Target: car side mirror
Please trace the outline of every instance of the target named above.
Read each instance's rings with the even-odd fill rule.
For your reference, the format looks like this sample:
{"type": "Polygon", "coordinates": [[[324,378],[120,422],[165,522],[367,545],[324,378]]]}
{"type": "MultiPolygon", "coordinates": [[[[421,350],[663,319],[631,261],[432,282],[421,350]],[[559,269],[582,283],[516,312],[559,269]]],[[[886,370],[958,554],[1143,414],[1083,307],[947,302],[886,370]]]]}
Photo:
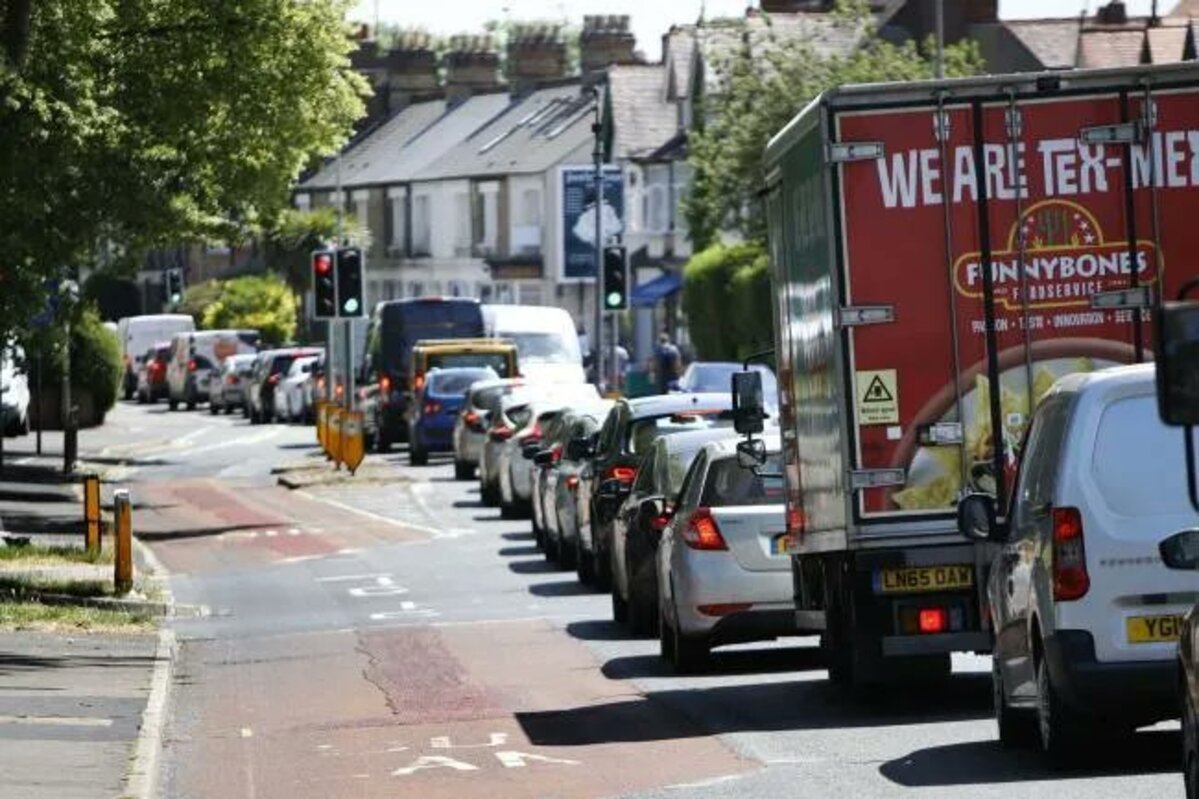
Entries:
{"type": "Polygon", "coordinates": [[[742,436],[763,433],[766,416],[761,373],[756,370],[733,373],[731,382],[732,394],[732,412],[735,431],[742,436]]]}
{"type": "Polygon", "coordinates": [[[1199,302],[1166,302],[1157,313],[1157,328],[1156,377],[1159,414],[1163,423],[1172,426],[1199,425],[1199,302]]]}
{"type": "Polygon", "coordinates": [[[738,465],[743,469],[754,470],[761,467],[766,463],[767,455],[766,445],[764,439],[749,439],[738,442],[736,448],[738,465]]]}
{"type": "Polygon", "coordinates": [[[651,496],[641,500],[638,505],[638,528],[647,532],[657,538],[669,523],[673,510],[668,506],[665,496],[651,496]]]}
{"type": "Polygon", "coordinates": [[[1162,561],[1169,569],[1199,571],[1199,529],[1191,529],[1175,533],[1159,543],[1159,551],[1162,561]]]}
{"type": "Polygon", "coordinates": [[[959,502],[957,508],[957,523],[959,532],[968,539],[975,541],[999,541],[1002,536],[1002,531],[996,517],[994,498],[990,494],[978,493],[965,495],[959,502]]]}
{"type": "Polygon", "coordinates": [[[537,451],[533,454],[532,459],[535,465],[544,468],[550,467],[553,463],[553,454],[551,450],[546,449],[542,449],[537,451]]]}

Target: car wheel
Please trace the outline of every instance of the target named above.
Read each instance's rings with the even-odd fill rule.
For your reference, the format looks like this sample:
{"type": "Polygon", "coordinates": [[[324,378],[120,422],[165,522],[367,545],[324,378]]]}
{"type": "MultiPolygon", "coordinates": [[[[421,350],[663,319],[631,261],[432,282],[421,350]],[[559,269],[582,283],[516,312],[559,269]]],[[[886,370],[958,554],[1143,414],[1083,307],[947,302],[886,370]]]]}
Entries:
{"type": "Polygon", "coordinates": [[[1003,747],[1011,749],[1027,748],[1035,744],[1037,732],[1035,715],[1011,708],[1008,704],[997,655],[992,660],[992,696],[1000,743],[1003,747]]]}
{"type": "Polygon", "coordinates": [[[629,608],[626,602],[619,594],[618,590],[614,587],[611,594],[612,615],[615,622],[623,624],[628,623],[629,612],[629,608]]]}
{"type": "Polygon", "coordinates": [[[592,555],[594,567],[594,587],[601,591],[605,591],[612,588],[611,567],[609,557],[606,553],[596,548],[592,555]]]}
{"type": "Polygon", "coordinates": [[[656,607],[648,598],[643,596],[643,591],[638,589],[635,581],[630,577],[628,608],[628,615],[631,630],[637,634],[651,636],[656,634],[656,607]]]}
{"type": "Polygon", "coordinates": [[[558,542],[547,528],[542,534],[542,547],[544,556],[546,561],[552,563],[557,562],[558,556],[558,542]]]}
{"type": "Polygon", "coordinates": [[[232,415],[235,409],[230,405],[224,405],[223,408],[225,415],[232,415]]]}
{"type": "Polygon", "coordinates": [[[1199,739],[1199,727],[1199,719],[1185,680],[1180,688],[1184,697],[1182,722],[1184,779],[1187,799],[1199,799],[1199,739]]]}
{"type": "Polygon", "coordinates": [[[136,396],[137,404],[147,404],[148,400],[145,394],[139,391],[136,396]]]}
{"type": "Polygon", "coordinates": [[[27,413],[18,424],[18,435],[28,435],[30,431],[30,423],[28,413],[27,413]]]}
{"type": "Polygon", "coordinates": [[[1069,765],[1080,748],[1084,731],[1074,711],[1065,705],[1052,681],[1046,658],[1040,657],[1036,667],[1037,708],[1036,715],[1041,749],[1053,766],[1069,765]]]}
{"type": "Polygon", "coordinates": [[[591,585],[594,581],[595,576],[594,571],[594,561],[592,555],[585,550],[580,539],[576,543],[576,553],[577,575],[580,582],[584,585],[591,585]]]}
{"type": "Polygon", "coordinates": [[[171,412],[177,410],[179,403],[176,399],[172,398],[168,398],[168,407],[171,412]]]}
{"type": "Polygon", "coordinates": [[[456,480],[471,480],[474,476],[474,466],[466,461],[458,460],[454,460],[454,475],[456,480]]]}
{"type": "Polygon", "coordinates": [[[391,449],[391,442],[382,423],[376,428],[375,441],[375,451],[378,453],[388,453],[391,449]]]}
{"type": "Polygon", "coordinates": [[[414,444],[410,444],[408,453],[410,466],[425,466],[428,462],[428,451],[414,444]]]}
{"type": "Polygon", "coordinates": [[[558,561],[561,567],[567,570],[574,570],[577,566],[576,556],[577,552],[575,546],[561,537],[561,532],[557,543],[558,557],[558,561]]]}
{"type": "Polygon", "coordinates": [[[481,498],[484,505],[488,507],[496,507],[499,503],[498,489],[493,484],[486,482],[481,482],[480,487],[481,498]]]}
{"type": "Polygon", "coordinates": [[[214,403],[210,400],[209,405],[209,411],[211,415],[217,415],[220,409],[218,405],[214,403]]]}
{"type": "Polygon", "coordinates": [[[675,629],[671,636],[674,644],[672,662],[677,672],[681,674],[695,674],[701,672],[707,668],[710,662],[711,653],[706,638],[686,636],[675,629]]]}

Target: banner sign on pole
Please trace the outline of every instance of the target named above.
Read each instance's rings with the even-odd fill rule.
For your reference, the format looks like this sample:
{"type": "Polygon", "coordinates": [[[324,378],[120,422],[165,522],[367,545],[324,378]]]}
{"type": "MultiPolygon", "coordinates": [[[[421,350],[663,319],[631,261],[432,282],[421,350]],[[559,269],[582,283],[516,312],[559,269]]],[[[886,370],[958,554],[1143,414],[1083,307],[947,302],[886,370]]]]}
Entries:
{"type": "MultiPolygon", "coordinates": [[[[561,210],[559,233],[560,249],[559,282],[590,281],[595,279],[596,258],[595,243],[595,169],[589,166],[560,166],[561,210]]],[[[606,244],[615,241],[624,231],[625,216],[622,173],[617,165],[604,165],[603,174],[602,234],[606,244]]]]}

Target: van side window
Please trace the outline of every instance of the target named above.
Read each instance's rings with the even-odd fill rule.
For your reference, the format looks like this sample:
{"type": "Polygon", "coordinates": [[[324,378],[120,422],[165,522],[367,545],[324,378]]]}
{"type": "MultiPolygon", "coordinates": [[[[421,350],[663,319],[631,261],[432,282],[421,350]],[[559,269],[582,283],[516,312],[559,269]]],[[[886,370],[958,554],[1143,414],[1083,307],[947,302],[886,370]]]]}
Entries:
{"type": "Polygon", "coordinates": [[[704,479],[707,463],[707,457],[705,452],[701,450],[692,463],[680,487],[678,509],[684,509],[691,510],[698,506],[703,487],[704,479]]]}
{"type": "Polygon", "coordinates": [[[1017,509],[1017,526],[1032,521],[1034,516],[1042,512],[1053,500],[1062,450],[1066,438],[1073,404],[1069,396],[1057,396],[1046,401],[1034,415],[1025,449],[1016,491],[1017,509]]]}

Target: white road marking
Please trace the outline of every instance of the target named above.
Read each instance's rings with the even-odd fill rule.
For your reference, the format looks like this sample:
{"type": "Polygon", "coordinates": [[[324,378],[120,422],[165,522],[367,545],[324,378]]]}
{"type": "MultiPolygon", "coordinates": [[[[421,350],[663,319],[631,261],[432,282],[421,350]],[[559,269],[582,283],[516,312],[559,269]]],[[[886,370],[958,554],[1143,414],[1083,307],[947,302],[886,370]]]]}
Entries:
{"type": "Polygon", "coordinates": [[[322,582],[359,581],[364,581],[374,579],[381,577],[390,577],[392,573],[368,573],[364,574],[343,575],[320,577],[316,578],[316,581],[322,582]]]}
{"type": "Polygon", "coordinates": [[[287,532],[288,535],[293,536],[297,536],[301,535],[301,530],[296,528],[290,528],[287,532]]]}
{"type": "Polygon", "coordinates": [[[487,743],[469,744],[452,744],[450,736],[438,736],[430,739],[430,747],[434,749],[468,749],[491,748],[507,744],[508,734],[504,732],[491,732],[487,743]]]}
{"type": "Polygon", "coordinates": [[[397,769],[392,772],[392,776],[409,776],[423,770],[439,768],[447,768],[459,771],[476,771],[479,767],[449,757],[441,756],[421,756],[410,766],[397,769]]]}
{"type": "Polygon", "coordinates": [[[387,621],[399,619],[428,618],[432,618],[440,615],[437,611],[426,608],[414,608],[412,609],[403,609],[395,611],[386,611],[369,614],[369,619],[373,621],[387,621]]]}
{"type": "Polygon", "coordinates": [[[426,533],[435,537],[440,537],[442,531],[412,522],[402,521],[386,516],[349,505],[330,498],[324,497],[299,490],[297,494],[306,498],[321,502],[358,515],[405,529],[411,529],[426,533]]]}
{"type": "Polygon", "coordinates": [[[253,733],[252,729],[248,727],[242,727],[240,732],[240,736],[244,739],[253,737],[253,733]]]}
{"type": "Polygon", "coordinates": [[[62,726],[93,727],[111,727],[115,721],[111,718],[93,717],[47,716],[19,715],[0,715],[0,724],[62,726]]]}
{"type": "Polygon", "coordinates": [[[278,535],[278,531],[274,530],[265,530],[265,537],[275,537],[278,535]]]}

